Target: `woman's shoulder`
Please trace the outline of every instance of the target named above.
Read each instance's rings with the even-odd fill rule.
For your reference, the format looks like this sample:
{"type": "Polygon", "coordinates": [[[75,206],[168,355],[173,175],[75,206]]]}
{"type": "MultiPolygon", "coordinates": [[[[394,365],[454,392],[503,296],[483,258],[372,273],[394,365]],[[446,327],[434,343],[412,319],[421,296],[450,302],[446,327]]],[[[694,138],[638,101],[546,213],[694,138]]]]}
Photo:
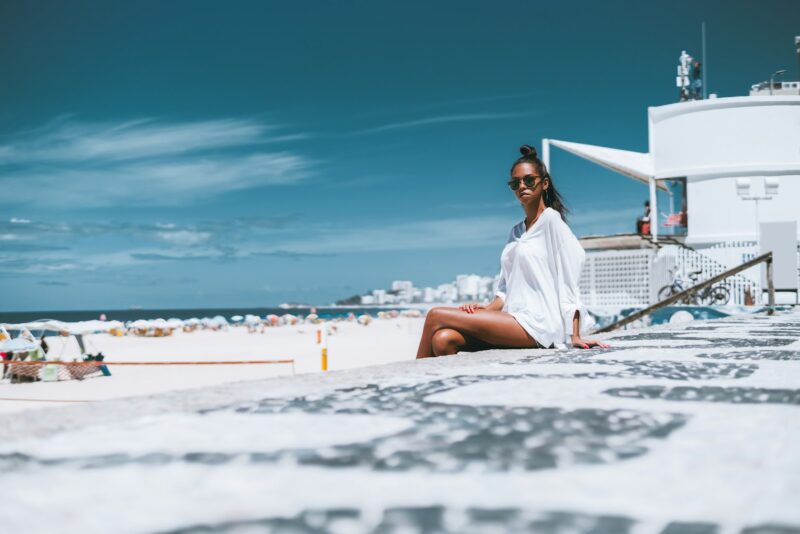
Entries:
{"type": "Polygon", "coordinates": [[[561,216],[560,212],[551,207],[546,207],[542,214],[544,216],[552,220],[563,220],[561,216]]]}
{"type": "Polygon", "coordinates": [[[519,239],[525,232],[525,222],[524,220],[519,223],[515,224],[511,229],[508,235],[507,244],[511,243],[519,239]]]}
{"type": "Polygon", "coordinates": [[[560,212],[550,207],[547,207],[542,214],[550,224],[551,225],[555,225],[560,228],[568,228],[568,224],[564,221],[560,212]]]}
{"type": "Polygon", "coordinates": [[[575,236],[569,226],[564,220],[560,212],[552,208],[548,207],[543,213],[542,216],[546,216],[546,225],[551,232],[560,237],[575,236]]]}

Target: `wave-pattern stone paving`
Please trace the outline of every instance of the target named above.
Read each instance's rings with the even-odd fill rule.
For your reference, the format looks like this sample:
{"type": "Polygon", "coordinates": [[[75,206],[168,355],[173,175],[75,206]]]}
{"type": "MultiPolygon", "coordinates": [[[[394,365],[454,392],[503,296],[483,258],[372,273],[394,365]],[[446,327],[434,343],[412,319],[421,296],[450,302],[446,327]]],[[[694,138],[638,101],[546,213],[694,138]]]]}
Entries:
{"type": "Polygon", "coordinates": [[[743,533],[800,532],[800,312],[789,310],[770,316],[739,317],[606,335],[612,348],[605,350],[501,350],[331,373],[250,382],[209,389],[0,416],[0,487],[5,488],[0,523],[7,532],[377,532],[578,532],[743,533]]]}

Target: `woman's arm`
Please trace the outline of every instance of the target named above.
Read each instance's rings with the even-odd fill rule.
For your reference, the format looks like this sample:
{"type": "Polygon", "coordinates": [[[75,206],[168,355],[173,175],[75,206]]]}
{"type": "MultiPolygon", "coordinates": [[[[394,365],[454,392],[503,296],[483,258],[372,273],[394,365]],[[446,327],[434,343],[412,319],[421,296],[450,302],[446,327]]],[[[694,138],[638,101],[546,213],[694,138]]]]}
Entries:
{"type": "Polygon", "coordinates": [[[473,313],[479,309],[484,309],[488,310],[501,311],[504,305],[504,301],[498,296],[497,295],[493,301],[490,304],[486,306],[479,304],[465,304],[459,307],[463,311],[469,313],[473,313]]]}
{"type": "Polygon", "coordinates": [[[504,305],[504,301],[498,296],[494,297],[496,298],[485,308],[488,310],[502,311],[504,305]]]}
{"type": "Polygon", "coordinates": [[[582,348],[588,348],[595,346],[605,348],[610,348],[608,344],[602,342],[591,340],[583,340],[580,335],[580,313],[576,309],[572,323],[572,332],[571,339],[573,347],[582,348]]]}

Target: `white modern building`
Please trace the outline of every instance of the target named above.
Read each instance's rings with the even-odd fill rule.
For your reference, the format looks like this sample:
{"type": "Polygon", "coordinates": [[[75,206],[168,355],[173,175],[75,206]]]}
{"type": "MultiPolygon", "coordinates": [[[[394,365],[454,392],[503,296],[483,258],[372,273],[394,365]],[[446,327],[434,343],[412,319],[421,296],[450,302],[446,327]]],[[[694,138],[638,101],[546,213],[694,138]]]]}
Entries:
{"type": "Polygon", "coordinates": [[[433,288],[429,287],[425,287],[423,290],[422,298],[422,302],[426,303],[430,303],[434,302],[435,298],[435,291],[433,288]]]}
{"type": "Polygon", "coordinates": [[[458,301],[459,297],[458,289],[455,284],[439,284],[434,293],[434,300],[438,302],[452,303],[458,301]]]}
{"type": "MultiPolygon", "coordinates": [[[[655,301],[659,288],[672,281],[672,272],[686,278],[690,271],[701,271],[701,281],[758,255],[778,232],[786,237],[786,229],[794,228],[795,240],[784,239],[773,254],[789,253],[796,260],[800,213],[800,82],[783,82],[781,91],[754,90],[749,96],[695,100],[648,108],[649,151],[644,153],[553,139],[543,139],[543,159],[550,169],[550,152],[554,146],[643,183],[650,200],[651,216],[650,235],[599,236],[582,239],[588,258],[580,285],[590,305],[645,305],[655,301]]],[[[728,281],[734,303],[744,303],[748,291],[758,303],[762,295],[761,267],[755,267],[728,281]]],[[[792,275],[786,275],[786,262],[782,261],[784,274],[779,277],[784,302],[797,303],[797,262],[792,275]]]]}
{"type": "Polygon", "coordinates": [[[374,298],[374,304],[378,305],[382,305],[387,304],[387,294],[386,290],[380,289],[376,289],[372,291],[372,295],[374,298]]]}
{"type": "Polygon", "coordinates": [[[462,275],[458,275],[456,279],[456,284],[458,291],[458,298],[463,301],[472,300],[477,299],[480,292],[480,276],[474,274],[468,275],[464,274],[462,275]]]}

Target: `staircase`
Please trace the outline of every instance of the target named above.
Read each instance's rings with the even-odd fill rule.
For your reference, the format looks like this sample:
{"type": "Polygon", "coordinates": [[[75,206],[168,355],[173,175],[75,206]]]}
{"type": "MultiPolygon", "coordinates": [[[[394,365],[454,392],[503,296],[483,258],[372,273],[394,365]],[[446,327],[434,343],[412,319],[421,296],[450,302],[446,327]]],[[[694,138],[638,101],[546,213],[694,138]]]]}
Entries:
{"type": "MultiPolygon", "coordinates": [[[[679,275],[685,280],[689,280],[689,273],[699,270],[698,283],[723,273],[732,267],[741,263],[741,261],[730,262],[733,265],[727,265],[710,257],[709,253],[728,248],[740,248],[740,243],[722,243],[702,252],[680,243],[670,244],[674,246],[659,246],[657,261],[661,260],[667,265],[672,264],[671,268],[665,269],[679,275]]],[[[723,283],[730,290],[731,298],[730,305],[744,305],[746,290],[749,290],[755,304],[761,304],[762,291],[759,280],[759,266],[750,268],[745,274],[738,274],[730,277],[723,283]]],[[[664,277],[658,281],[654,270],[653,285],[655,292],[660,288],[673,282],[668,272],[659,273],[664,277]]],[[[754,257],[754,252],[744,260],[754,257]]]]}

